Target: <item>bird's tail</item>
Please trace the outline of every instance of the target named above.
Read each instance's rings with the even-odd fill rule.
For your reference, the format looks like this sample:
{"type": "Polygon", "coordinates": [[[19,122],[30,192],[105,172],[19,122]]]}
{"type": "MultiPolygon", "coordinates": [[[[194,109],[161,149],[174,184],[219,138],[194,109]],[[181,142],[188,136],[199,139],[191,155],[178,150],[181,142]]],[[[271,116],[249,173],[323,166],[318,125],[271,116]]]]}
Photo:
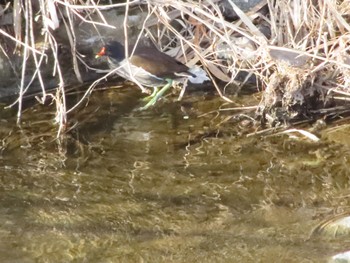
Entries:
{"type": "Polygon", "coordinates": [[[201,68],[197,66],[195,66],[191,68],[187,71],[193,75],[193,76],[188,77],[188,79],[191,83],[196,84],[201,84],[206,81],[208,81],[210,80],[205,71],[201,68]]]}

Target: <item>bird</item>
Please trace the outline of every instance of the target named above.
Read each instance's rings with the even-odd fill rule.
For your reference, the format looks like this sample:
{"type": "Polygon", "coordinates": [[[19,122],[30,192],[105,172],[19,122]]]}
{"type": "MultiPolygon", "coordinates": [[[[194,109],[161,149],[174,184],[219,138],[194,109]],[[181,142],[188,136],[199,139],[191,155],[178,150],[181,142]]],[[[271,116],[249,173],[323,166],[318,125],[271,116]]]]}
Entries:
{"type": "Polygon", "coordinates": [[[146,46],[145,44],[133,45],[128,45],[128,59],[126,56],[125,46],[116,40],[111,40],[106,43],[96,55],[96,58],[107,56],[109,67],[114,70],[116,74],[139,85],[153,88],[154,90],[149,101],[142,109],[146,109],[154,105],[163,94],[172,86],[174,81],[184,83],[188,81],[195,84],[199,84],[209,80],[208,76],[204,70],[198,67],[190,68],[178,61],[174,58],[160,51],[156,47],[146,46]],[[158,92],[158,87],[163,87],[159,90],[158,92]]]}

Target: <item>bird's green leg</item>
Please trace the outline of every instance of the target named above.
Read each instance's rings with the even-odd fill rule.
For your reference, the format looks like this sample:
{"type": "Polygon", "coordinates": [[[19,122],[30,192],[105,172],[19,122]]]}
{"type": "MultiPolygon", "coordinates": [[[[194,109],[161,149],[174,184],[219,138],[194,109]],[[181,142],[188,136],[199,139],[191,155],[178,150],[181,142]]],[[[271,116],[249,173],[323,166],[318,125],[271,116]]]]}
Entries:
{"type": "Polygon", "coordinates": [[[167,81],[168,83],[160,90],[156,92],[156,93],[150,101],[144,106],[139,109],[143,110],[147,109],[152,106],[157,102],[159,98],[161,98],[164,93],[172,86],[173,82],[171,79],[167,79],[167,81]]]}
{"type": "Polygon", "coordinates": [[[151,95],[147,96],[141,100],[146,101],[150,101],[153,97],[154,99],[154,95],[155,97],[158,92],[159,87],[158,89],[158,87],[153,87],[153,91],[151,95]]]}

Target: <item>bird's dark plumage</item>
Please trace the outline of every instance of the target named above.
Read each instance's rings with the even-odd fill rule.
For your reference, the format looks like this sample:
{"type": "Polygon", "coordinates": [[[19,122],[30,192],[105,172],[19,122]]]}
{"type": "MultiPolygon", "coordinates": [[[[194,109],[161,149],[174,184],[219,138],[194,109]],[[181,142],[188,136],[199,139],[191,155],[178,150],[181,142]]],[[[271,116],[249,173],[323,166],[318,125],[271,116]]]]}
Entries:
{"type": "Polygon", "coordinates": [[[126,64],[126,59],[125,48],[120,42],[114,41],[110,41],[105,45],[97,55],[98,56],[107,56],[112,68],[121,68],[116,70],[116,73],[129,80],[133,80],[129,71],[132,73],[133,77],[143,85],[151,87],[163,85],[167,83],[166,79],[176,80],[177,79],[182,79],[188,77],[195,77],[195,75],[189,72],[189,68],[185,65],[173,58],[153,47],[149,47],[141,45],[135,46],[131,44],[128,48],[129,58],[128,60],[131,66],[130,70],[126,64]]]}

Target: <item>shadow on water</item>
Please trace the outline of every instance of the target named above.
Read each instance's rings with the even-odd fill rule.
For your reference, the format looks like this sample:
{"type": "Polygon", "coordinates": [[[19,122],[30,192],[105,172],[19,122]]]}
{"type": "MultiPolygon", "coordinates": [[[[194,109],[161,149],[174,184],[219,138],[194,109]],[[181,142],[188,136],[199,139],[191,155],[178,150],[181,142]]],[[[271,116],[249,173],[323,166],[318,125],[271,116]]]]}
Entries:
{"type": "MultiPolygon", "coordinates": [[[[154,109],[138,112],[140,94],[134,88],[94,92],[84,107],[69,116],[71,130],[59,140],[55,139],[57,127],[53,124],[54,110],[39,105],[28,109],[23,113],[22,128],[15,127],[15,113],[8,110],[1,111],[0,200],[0,262],[238,262],[322,262],[339,252],[343,252],[350,243],[346,238],[336,238],[310,234],[322,220],[349,209],[349,150],[347,145],[330,143],[326,138],[317,143],[281,136],[262,137],[256,136],[245,137],[238,117],[231,112],[219,113],[215,110],[224,104],[216,96],[194,93],[183,102],[169,103],[160,102],[154,109]]],[[[235,98],[237,105],[247,105],[252,96],[235,98]]]]}

